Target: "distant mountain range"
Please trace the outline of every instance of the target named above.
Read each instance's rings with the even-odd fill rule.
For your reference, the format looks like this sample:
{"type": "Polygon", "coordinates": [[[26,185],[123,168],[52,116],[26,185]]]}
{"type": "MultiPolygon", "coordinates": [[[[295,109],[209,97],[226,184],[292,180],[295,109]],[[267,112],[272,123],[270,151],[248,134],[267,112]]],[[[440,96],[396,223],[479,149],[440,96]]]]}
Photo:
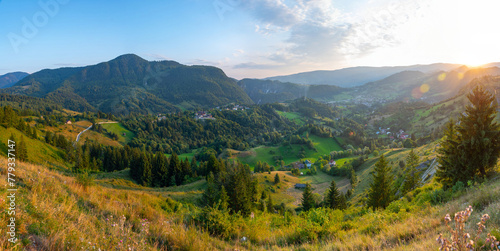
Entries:
{"type": "Polygon", "coordinates": [[[460,64],[453,64],[435,63],[437,64],[423,65],[402,66],[388,67],[354,67],[328,71],[318,71],[306,72],[283,76],[279,76],[266,78],[266,80],[277,80],[283,82],[288,82],[300,84],[315,85],[334,85],[345,88],[358,86],[385,78],[397,73],[404,71],[419,71],[425,73],[432,73],[440,71],[449,71],[457,68],[461,66],[460,64]]]}
{"type": "Polygon", "coordinates": [[[112,112],[116,114],[127,114],[131,112],[150,113],[172,112],[195,107],[213,107],[233,102],[240,104],[252,104],[253,102],[243,90],[236,84],[236,80],[227,77],[221,69],[209,66],[186,66],[173,61],[161,61],[149,62],[133,54],[126,54],[110,61],[91,66],[71,68],[63,68],[51,70],[44,70],[31,74],[13,86],[0,91],[11,94],[18,94],[39,97],[44,97],[60,104],[69,109],[80,111],[91,111],[100,110],[104,112],[112,112]]]}
{"type": "Polygon", "coordinates": [[[30,74],[23,72],[12,72],[14,73],[9,73],[0,76],[0,88],[5,88],[13,86],[13,85],[24,78],[30,74]]]}
{"type": "Polygon", "coordinates": [[[245,79],[238,81],[229,77],[219,68],[208,66],[188,66],[172,61],[156,61],[150,62],[132,54],[117,57],[111,61],[84,67],[49,69],[39,71],[30,75],[20,72],[10,73],[0,77],[0,93],[24,95],[42,98],[71,110],[82,111],[97,111],[110,112],[115,114],[176,112],[181,110],[211,108],[231,103],[244,104],[258,104],[280,102],[306,97],[322,101],[351,101],[369,104],[369,103],[417,99],[429,102],[438,102],[456,95],[459,90],[475,78],[490,75],[495,76],[500,75],[500,63],[492,63],[479,68],[471,68],[455,64],[440,64],[388,67],[356,67],[330,71],[317,71],[264,79],[245,79]]]}

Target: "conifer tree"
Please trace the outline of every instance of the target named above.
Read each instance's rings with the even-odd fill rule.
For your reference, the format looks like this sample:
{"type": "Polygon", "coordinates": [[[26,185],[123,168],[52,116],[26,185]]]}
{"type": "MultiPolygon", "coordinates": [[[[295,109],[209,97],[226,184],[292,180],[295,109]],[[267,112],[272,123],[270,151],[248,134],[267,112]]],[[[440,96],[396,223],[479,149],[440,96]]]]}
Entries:
{"type": "Polygon", "coordinates": [[[217,186],[215,182],[214,176],[212,172],[210,172],[207,176],[207,187],[205,191],[202,196],[202,204],[209,207],[213,207],[216,202],[217,196],[217,186]]]}
{"type": "Polygon", "coordinates": [[[339,191],[334,180],[332,180],[331,184],[327,192],[327,194],[325,198],[325,206],[326,206],[332,209],[342,209],[341,196],[342,198],[342,196],[339,191]]]}
{"type": "Polygon", "coordinates": [[[16,148],[17,153],[17,157],[22,161],[28,161],[28,153],[25,141],[23,136],[21,136],[21,140],[20,141],[17,145],[17,150],[16,148]]]}
{"type": "Polygon", "coordinates": [[[220,164],[214,154],[210,155],[207,165],[207,173],[208,173],[212,172],[214,175],[214,177],[218,177],[218,175],[220,168],[220,164]]]}
{"type": "Polygon", "coordinates": [[[267,211],[270,213],[274,213],[274,207],[273,202],[271,196],[271,194],[268,195],[268,200],[266,204],[267,208],[267,211]]]}
{"type": "Polygon", "coordinates": [[[410,191],[411,191],[419,186],[419,181],[420,183],[419,177],[418,177],[416,168],[418,165],[419,158],[417,154],[412,149],[406,158],[406,163],[405,180],[403,186],[403,194],[405,194],[410,191]]]}
{"type": "Polygon", "coordinates": [[[386,208],[391,201],[391,182],[392,178],[390,174],[390,168],[388,167],[388,163],[383,154],[375,165],[375,169],[373,175],[373,180],[370,186],[368,194],[368,206],[374,210],[378,208],[386,208]]]}
{"type": "Polygon", "coordinates": [[[198,170],[197,161],[194,155],[191,160],[190,167],[191,167],[191,171],[193,174],[198,173],[198,170]]]}
{"type": "Polygon", "coordinates": [[[313,197],[311,185],[308,182],[302,196],[302,207],[304,211],[307,211],[315,207],[315,202],[313,197]]]}
{"type": "Polygon", "coordinates": [[[222,185],[220,192],[220,200],[219,198],[220,203],[219,206],[222,211],[226,211],[228,208],[229,202],[229,198],[226,191],[225,187],[222,185]]]}
{"type": "Polygon", "coordinates": [[[354,168],[351,168],[351,171],[349,176],[351,187],[354,189],[356,186],[358,182],[358,178],[355,171],[354,172],[354,168]]]}
{"type": "Polygon", "coordinates": [[[498,104],[496,102],[495,96],[486,91],[482,86],[478,85],[467,96],[470,103],[466,108],[465,113],[460,116],[458,126],[452,123],[448,124],[440,151],[439,161],[441,165],[437,172],[437,179],[446,187],[452,187],[458,180],[467,185],[467,181],[479,178],[484,178],[495,166],[500,156],[500,125],[494,121],[497,113],[498,104]]]}
{"type": "Polygon", "coordinates": [[[162,180],[163,176],[162,169],[163,168],[167,165],[166,164],[163,157],[164,156],[161,152],[156,152],[153,163],[152,164],[152,171],[153,181],[152,185],[155,187],[163,187],[163,183],[162,180]]]}
{"type": "Polygon", "coordinates": [[[182,166],[182,172],[184,177],[188,176],[189,177],[193,176],[192,175],[192,171],[190,165],[190,164],[187,158],[186,158],[183,163],[182,166]]]}
{"type": "Polygon", "coordinates": [[[180,167],[181,164],[177,154],[174,152],[171,156],[170,158],[168,172],[168,177],[169,181],[175,181],[172,183],[169,184],[171,185],[176,185],[179,178],[178,178],[180,174],[178,174],[180,167]]]}
{"type": "Polygon", "coordinates": [[[277,172],[274,178],[274,184],[276,184],[280,183],[280,179],[278,174],[277,172]]]}
{"type": "Polygon", "coordinates": [[[459,135],[459,139],[460,143],[459,147],[460,151],[463,155],[463,162],[456,166],[460,168],[464,168],[471,177],[476,176],[485,177],[488,172],[495,166],[500,155],[500,125],[494,121],[496,117],[498,106],[494,95],[492,95],[480,85],[474,88],[467,96],[471,104],[466,107],[465,114],[461,114],[460,118],[460,122],[456,129],[459,135]]]}
{"type": "Polygon", "coordinates": [[[150,159],[149,154],[143,152],[141,156],[141,168],[142,166],[141,182],[143,186],[151,186],[152,180],[152,167],[150,159]]]}

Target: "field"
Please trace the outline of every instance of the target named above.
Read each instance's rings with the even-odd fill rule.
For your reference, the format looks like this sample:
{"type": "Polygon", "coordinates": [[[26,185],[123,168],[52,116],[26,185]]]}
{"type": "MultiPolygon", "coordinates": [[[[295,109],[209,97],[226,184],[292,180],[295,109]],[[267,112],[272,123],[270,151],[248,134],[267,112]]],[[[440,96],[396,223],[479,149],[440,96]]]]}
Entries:
{"type": "MultiPolygon", "coordinates": [[[[240,152],[237,158],[241,161],[250,165],[253,166],[259,161],[266,162],[270,165],[276,165],[273,156],[282,156],[286,166],[301,159],[297,156],[303,147],[299,145],[292,145],[290,146],[281,146],[277,147],[260,146],[244,152],[240,152]]],[[[306,159],[308,159],[314,162],[321,156],[328,154],[333,151],[338,151],[343,150],[335,138],[323,138],[312,135],[309,137],[313,142],[316,151],[304,147],[306,159]]]]}
{"type": "Polygon", "coordinates": [[[306,123],[305,121],[299,113],[295,112],[287,112],[277,111],[277,113],[285,117],[291,121],[299,125],[303,125],[306,123]]]}
{"type": "Polygon", "coordinates": [[[120,144],[124,145],[131,141],[132,139],[135,135],[134,133],[128,130],[119,123],[106,123],[101,126],[109,132],[118,134],[118,142],[120,142],[120,144]]]}

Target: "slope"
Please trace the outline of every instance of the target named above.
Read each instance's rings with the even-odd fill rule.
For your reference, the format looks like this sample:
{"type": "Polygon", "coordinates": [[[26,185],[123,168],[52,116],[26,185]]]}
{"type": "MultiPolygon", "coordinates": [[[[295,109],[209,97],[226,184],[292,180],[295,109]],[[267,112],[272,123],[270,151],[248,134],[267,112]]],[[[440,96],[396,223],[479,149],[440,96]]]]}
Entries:
{"type": "Polygon", "coordinates": [[[14,73],[9,73],[0,76],[0,88],[5,88],[13,86],[15,84],[30,74],[23,72],[12,72],[14,73]]]}
{"type": "Polygon", "coordinates": [[[149,62],[133,54],[127,54],[110,61],[90,66],[74,68],[63,68],[52,70],[44,70],[30,75],[12,87],[2,90],[7,93],[43,97],[61,104],[66,108],[79,111],[93,111],[100,110],[107,113],[112,112],[116,114],[127,114],[131,112],[146,113],[157,113],[178,111],[174,104],[188,103],[192,106],[214,107],[232,102],[246,104],[252,103],[251,99],[236,85],[236,81],[227,77],[222,70],[214,67],[204,66],[185,66],[173,61],[161,61],[149,62]]]}

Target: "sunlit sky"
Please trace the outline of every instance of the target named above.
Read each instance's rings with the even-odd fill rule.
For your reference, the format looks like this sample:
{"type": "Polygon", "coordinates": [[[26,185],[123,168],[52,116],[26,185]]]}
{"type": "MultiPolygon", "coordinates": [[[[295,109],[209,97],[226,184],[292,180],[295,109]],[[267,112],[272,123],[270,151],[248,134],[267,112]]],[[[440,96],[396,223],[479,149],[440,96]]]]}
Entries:
{"type": "Polygon", "coordinates": [[[500,0],[421,0],[417,1],[391,0],[165,0],[134,1],[130,0],[38,0],[0,0],[0,74],[16,71],[36,72],[40,69],[90,65],[109,60],[126,53],[134,53],[148,60],[173,60],[190,65],[194,64],[211,65],[222,68],[229,76],[240,79],[246,77],[259,78],[315,70],[331,70],[354,66],[383,66],[424,64],[441,62],[466,64],[471,66],[500,61],[500,34],[498,27],[500,20],[500,0]]]}

